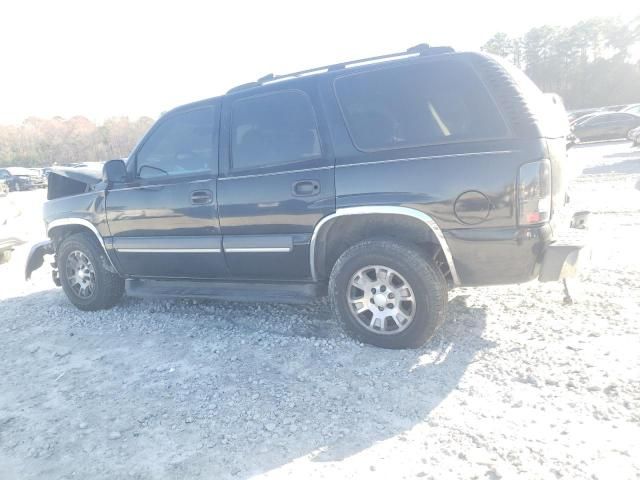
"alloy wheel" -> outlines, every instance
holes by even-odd
[[[352,313],[357,320],[368,330],[378,334],[396,334],[406,329],[413,321],[416,310],[416,299],[412,287],[404,277],[396,271],[388,267],[380,265],[370,265],[359,270],[352,276],[348,286],[347,299]]]
[[[95,292],[96,284],[96,276],[94,267],[86,254],[78,250],[74,250],[67,256],[66,265],[66,277],[69,285],[75,294],[81,298],[89,298]]]

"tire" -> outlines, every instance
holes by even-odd
[[[445,277],[435,264],[413,246],[389,240],[371,240],[361,242],[351,247],[340,256],[331,272],[328,290],[333,313],[340,319],[347,333],[363,342],[389,349],[419,348],[433,336],[446,317],[448,287]],[[393,295],[394,307],[387,309],[392,303],[386,304],[384,299],[378,303],[380,293],[392,298],[391,290],[404,293]],[[399,301],[410,293],[413,300],[412,309],[405,308],[408,302]],[[379,279],[385,277],[394,279],[384,291],[381,285],[385,283]],[[403,324],[396,321],[393,312],[397,312],[407,321]],[[366,307],[368,311],[358,314],[354,310]],[[353,286],[357,283],[368,287],[364,289]],[[362,301],[357,300],[362,290]],[[410,309],[413,315],[406,314]]]
[[[66,238],[61,244],[56,255],[60,279],[62,287],[69,300],[80,310],[91,311],[113,308],[121,298],[124,292],[124,279],[118,275],[107,270],[106,266],[110,263],[104,251],[91,234],[85,233],[77,233]],[[88,267],[82,271],[87,283],[75,283],[77,279],[70,278],[71,272],[78,272],[79,276],[80,269],[75,268],[79,263]]]

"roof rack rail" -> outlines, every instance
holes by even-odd
[[[442,54],[447,53],[453,53],[454,49],[450,47],[430,47],[427,43],[422,43],[409,48],[403,52],[382,55],[360,59],[308,69],[281,75],[276,75],[270,73],[260,78],[255,82],[245,84],[232,88],[227,92],[230,93],[247,88],[249,88],[287,79],[342,69],[363,64],[374,63],[388,59],[405,57],[417,55],[421,56]]]

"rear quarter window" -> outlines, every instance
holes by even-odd
[[[426,145],[500,138],[507,136],[509,131],[495,103],[472,67],[463,62],[450,60],[391,67],[339,77],[335,81],[335,91],[348,129],[354,145],[360,150],[370,151],[414,147]]]

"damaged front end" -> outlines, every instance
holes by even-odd
[[[95,229],[95,219],[90,217],[96,213],[96,204],[103,198],[101,185],[103,185],[103,162],[94,162],[53,167],[48,175],[48,182],[47,201],[44,207],[44,220],[47,226],[47,233],[50,238],[34,245],[28,255],[25,270],[25,279],[30,279],[32,273],[43,265],[45,255],[55,255],[58,244],[66,231],[78,231],[66,227],[67,225],[74,227],[83,226],[98,233]],[[55,257],[52,266],[53,281],[56,285],[60,285]],[[88,196],[93,191],[95,198]],[[74,199],[81,194],[82,198]],[[54,229],[59,233],[53,234]]]
[[[103,162],[91,162],[93,163],[76,164],[67,166],[53,167],[48,177],[48,186],[47,199],[49,200],[86,193],[92,191],[94,186],[102,181],[102,176]]]

